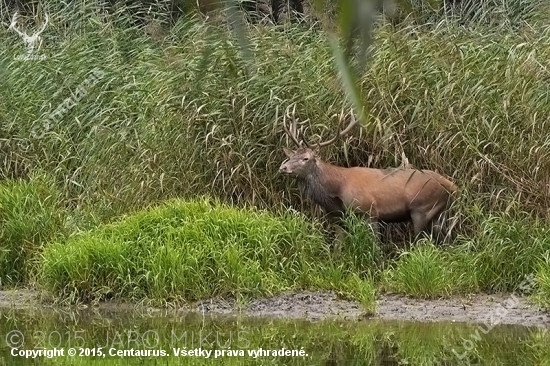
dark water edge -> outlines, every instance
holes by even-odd
[[[500,325],[490,329],[490,325],[441,322],[437,323],[405,322],[375,320],[310,322],[303,320],[293,320],[176,313],[168,311],[102,310],[2,309],[0,313],[0,365],[54,364],[75,365],[101,364],[114,365],[208,365],[212,364],[229,365],[253,364],[258,365],[479,365],[550,365],[550,336],[546,328]],[[63,349],[63,355],[49,358],[43,355],[33,358],[42,347]],[[182,356],[183,352],[199,350],[201,355]],[[67,355],[71,347],[76,353],[75,357]],[[132,352],[142,352],[150,356],[133,355]],[[11,346],[20,346],[12,351]],[[26,351],[30,358],[24,357]]]

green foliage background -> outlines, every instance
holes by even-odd
[[[48,57],[41,61],[23,61],[16,58],[26,51],[21,38],[8,28],[15,3],[4,3],[0,15],[5,28],[0,26],[0,174],[3,196],[0,218],[3,262],[16,264],[3,273],[2,283],[27,283],[39,272],[16,263],[35,263],[49,241],[59,242],[165,200],[176,198],[191,200],[203,195],[241,207],[253,205],[277,214],[291,208],[310,213],[294,182],[276,174],[284,156],[280,148],[290,145],[281,128],[282,113],[295,103],[299,120],[309,120],[311,139],[331,137],[337,124],[336,114],[353,107],[365,124],[341,142],[322,151],[323,159],[344,166],[360,165],[380,168],[400,165],[403,152],[416,168],[437,170],[457,183],[462,193],[450,212],[458,235],[451,249],[417,247],[399,257],[379,255],[376,248],[367,256],[359,241],[348,243],[344,254],[363,267],[355,267],[356,288],[379,279],[383,288],[423,296],[436,296],[468,291],[514,290],[523,275],[535,271],[543,284],[548,282],[550,191],[549,83],[550,29],[546,20],[548,5],[540,1],[510,2],[479,2],[478,9],[462,6],[444,12],[440,2],[400,3],[397,11],[369,26],[353,3],[337,8],[340,31],[324,12],[308,13],[304,22],[277,25],[236,22],[235,17],[211,12],[206,20],[192,11],[161,6],[142,11],[142,3],[54,2],[42,4],[51,16],[39,51]],[[35,139],[30,132],[71,95],[96,67],[105,74],[58,122],[44,129],[44,137]],[[44,195],[33,177],[45,173],[52,193]],[[428,282],[450,272],[447,283]],[[548,286],[540,286],[540,299],[548,295]],[[420,270],[427,266],[434,270],[425,276]],[[365,238],[365,232],[358,228],[356,238]],[[38,227],[26,223],[37,216]],[[340,43],[354,46],[347,50],[336,46]],[[37,10],[30,1],[25,11]],[[342,278],[337,270],[333,278]]]

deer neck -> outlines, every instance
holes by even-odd
[[[315,167],[311,173],[303,179],[303,187],[307,197],[322,207],[328,212],[340,211],[342,208],[341,200],[339,197],[339,181],[340,173],[336,167],[318,160],[317,159]]]

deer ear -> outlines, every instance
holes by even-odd
[[[291,150],[285,147],[283,147],[284,154],[289,158],[294,154],[294,151]]]

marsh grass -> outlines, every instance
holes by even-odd
[[[535,290],[532,296],[537,303],[542,307],[549,311],[550,307],[550,250],[547,250],[537,264],[535,275]]]
[[[352,267],[339,267],[342,282],[331,282],[330,270],[338,265],[331,263],[330,254],[321,232],[315,224],[308,223],[299,213],[291,212],[278,216],[252,209],[238,209],[207,200],[175,201],[127,217],[117,222],[48,246],[44,249],[40,282],[49,290],[72,302],[81,301],[97,301],[111,298],[136,301],[150,301],[163,304],[193,301],[216,297],[233,297],[243,301],[251,297],[272,295],[285,290],[297,290],[307,288],[320,288],[338,290],[363,302],[367,307],[372,306],[374,296],[372,283],[358,277]]]
[[[64,212],[59,191],[52,179],[46,175],[40,174],[33,174],[31,181],[5,181],[0,183],[0,288],[32,282],[37,265],[38,255],[42,246],[47,242],[63,235],[64,231]]]
[[[82,246],[55,244],[44,252],[49,256],[43,275],[49,287],[75,300],[109,298],[119,293],[134,299],[190,299],[182,273],[195,281],[194,294],[259,294],[299,285],[290,282],[291,273],[300,285],[347,289],[367,299],[375,292],[370,280],[387,271],[390,287],[427,297],[464,291],[512,291],[522,275],[537,271],[542,280],[546,272],[539,264],[548,249],[550,142],[548,132],[550,125],[550,26],[540,22],[492,25],[483,22],[460,24],[451,19],[430,24],[404,20],[399,25],[381,21],[375,28],[367,69],[361,76],[361,88],[370,111],[368,124],[333,146],[320,151],[324,160],[343,166],[391,167],[400,165],[403,152],[415,168],[435,170],[451,178],[462,190],[451,212],[458,223],[452,248],[413,246],[398,260],[388,256],[369,238],[367,227],[351,226],[340,259],[313,252],[287,263],[285,242],[277,242],[274,253],[289,273],[275,276],[273,267],[262,267],[267,257],[266,240],[247,232],[265,252],[255,259],[227,229],[225,238],[233,244],[223,251],[217,239],[204,239],[204,251],[162,244],[150,233],[143,233],[154,245],[151,254],[137,227],[117,223],[135,237],[126,241],[106,228],[73,240]],[[173,25],[159,13],[147,21],[159,29],[155,36],[131,20],[123,8],[108,14],[90,2],[68,7],[52,1],[53,18],[43,34],[46,61],[24,62],[13,59],[25,49],[19,36],[0,26],[0,73],[0,178],[30,180],[35,171],[48,171],[59,190],[70,235],[118,220],[121,216],[173,198],[192,199],[205,194],[240,208],[252,205],[275,213],[287,206],[306,213],[310,207],[294,181],[278,176],[277,169],[284,158],[281,148],[290,145],[281,128],[282,113],[292,102],[297,104],[297,119],[309,120],[308,137],[329,139],[337,125],[335,115],[348,107],[326,37],[318,28],[292,25],[245,27],[256,67],[251,70],[226,22],[210,23],[193,16],[181,18]],[[55,110],[98,65],[106,75],[38,140],[29,132]],[[311,258],[324,258],[322,275],[313,276],[306,265]],[[162,238],[192,239],[191,233],[179,231],[171,225]],[[213,288],[199,278],[208,274],[207,268],[215,268],[220,275]],[[52,254],[55,250],[71,264],[65,272]],[[36,233],[50,239],[49,228],[35,228]],[[29,203],[26,216],[44,210]],[[190,261],[193,255],[206,261],[201,265]],[[135,253],[149,253],[146,261]],[[142,228],[156,233],[149,223]]]
[[[390,269],[385,273],[387,277],[385,280],[389,283],[392,290],[417,297],[432,298],[448,295],[453,284],[451,271],[449,270],[448,263],[442,251],[429,241],[423,239],[410,251],[402,253],[395,267]]]
[[[550,250],[550,232],[547,224],[535,219],[527,219],[519,220],[504,214],[496,216],[488,215],[482,223],[481,231],[475,238],[462,240],[455,251],[462,255],[464,271],[469,267],[475,270],[471,272],[477,276],[473,280],[476,288],[486,291],[514,291],[525,275],[536,274],[539,264]]]
[[[545,285],[547,278],[547,264],[544,260],[550,252],[550,237],[547,225],[535,219],[521,219],[502,214],[497,216],[487,215],[480,219],[481,225],[478,232],[471,238],[462,237],[457,239],[456,246],[438,247],[428,241],[418,243],[409,251],[403,251],[399,257],[384,274],[383,286],[392,291],[424,297],[435,297],[484,291],[489,293],[517,291],[525,276],[532,275],[538,279],[536,290],[528,293],[542,305],[547,295]]]
[[[543,20],[546,13],[549,9],[547,3],[543,0],[467,0],[451,1],[439,0],[431,1],[411,0],[407,2],[411,5],[403,12],[402,17],[409,17],[419,24],[444,21],[452,21],[462,25],[484,25],[494,27],[517,27],[527,22],[530,23]]]
[[[280,126],[284,109],[296,101],[299,120],[309,119],[309,134],[329,138],[338,121],[334,116],[347,106],[328,45],[320,30],[288,25],[270,27],[250,26],[247,30],[258,71],[250,74],[236,42],[223,26],[210,24],[194,18],[183,18],[159,39],[152,38],[142,29],[129,26],[125,18],[90,11],[81,14],[80,31],[69,36],[53,23],[43,36],[51,43],[42,50],[50,56],[42,62],[21,62],[10,58],[22,51],[19,37],[1,29],[7,72],[0,82],[3,98],[0,108],[2,154],[0,173],[6,177],[24,176],[37,168],[52,172],[63,188],[64,197],[76,206],[82,203],[108,205],[111,217],[168,198],[209,194],[231,203],[247,203],[270,209],[290,205],[303,209],[307,208],[293,181],[278,176],[277,169],[284,157],[280,148],[289,144]],[[325,160],[345,166],[359,165],[384,167],[400,165],[403,151],[415,167],[436,170],[452,178],[468,195],[466,205],[477,204],[488,210],[518,210],[539,215],[547,215],[550,153],[547,138],[549,107],[548,68],[544,61],[549,57],[548,27],[522,28],[520,32],[456,26],[451,23],[438,25],[379,24],[374,34],[375,46],[361,84],[372,115],[364,131],[358,129],[346,140],[321,152]],[[29,132],[66,99],[98,64],[106,76],[40,139],[33,139]],[[17,147],[20,140],[31,142],[27,151]]]
[[[342,242],[337,244],[338,255],[341,261],[347,263],[354,268],[358,269],[360,275],[366,275],[372,278],[376,277],[383,268],[384,262],[386,258],[386,254],[381,247],[381,243],[367,220],[351,211],[348,211],[342,222],[343,234]]]

